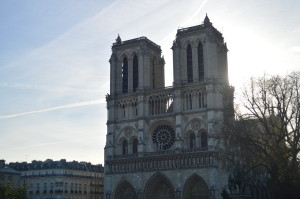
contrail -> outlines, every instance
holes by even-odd
[[[77,107],[93,105],[97,104],[101,104],[105,103],[105,100],[103,99],[98,99],[100,100],[95,100],[80,102],[66,105],[53,107],[45,109],[38,110],[27,112],[20,113],[9,115],[0,116],[0,119],[7,119],[11,118],[18,117],[31,114],[46,112],[55,110],[64,109],[72,108]]]
[[[194,17],[198,15],[198,14],[207,2],[209,0],[204,0],[200,6],[199,7],[194,13],[188,20],[184,22],[183,26],[184,26],[189,23],[189,22],[193,20]],[[170,38],[170,37],[174,37],[174,36],[176,33],[176,31],[174,31],[172,32],[160,41],[158,42],[160,45]]]

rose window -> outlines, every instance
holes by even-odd
[[[153,133],[152,138],[153,143],[156,148],[162,150],[166,150],[168,149],[174,144],[175,140],[175,133],[172,127],[168,125],[160,125],[155,129]]]

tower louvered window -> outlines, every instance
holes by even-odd
[[[133,145],[132,143],[133,149],[133,154],[137,154],[138,150],[138,140],[135,138],[133,141]]]
[[[122,69],[122,86],[123,84],[122,91],[123,93],[127,93],[128,91],[128,61],[127,57],[125,57],[123,58]]]
[[[133,59],[133,91],[136,91],[138,88],[138,80],[139,82],[138,75],[138,59],[136,55],[135,55]]]
[[[190,134],[190,140],[189,138],[190,144],[190,149],[194,149],[195,147],[195,134],[193,133]]]
[[[187,74],[188,82],[192,82],[193,80],[193,70],[192,55],[192,50],[191,45],[188,45],[187,50]]]
[[[199,77],[199,81],[202,81],[204,78],[204,65],[203,50],[203,46],[201,42],[199,42],[198,47],[198,65]]]
[[[206,148],[208,145],[208,144],[207,141],[208,143],[207,138],[207,133],[206,132],[202,132],[201,135],[201,146],[202,148]]]
[[[124,140],[122,144],[123,144],[122,148],[123,148],[122,154],[124,155],[128,154],[128,144],[127,140]]]

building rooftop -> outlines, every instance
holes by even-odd
[[[37,170],[56,169],[60,169],[77,170],[95,172],[103,172],[103,167],[101,164],[95,165],[85,162],[80,162],[74,161],[68,162],[64,159],[58,161],[54,161],[50,159],[45,160],[47,161],[35,161],[35,160],[30,163],[24,162],[18,163],[20,162],[13,163],[9,163],[9,167],[10,167],[18,171],[24,171]]]
[[[3,167],[5,168],[0,168],[0,173],[11,174],[21,174],[21,172],[20,172],[8,167]]]
[[[124,41],[122,41],[119,35],[118,36],[115,43],[113,43],[113,47],[121,46],[137,43],[144,42],[149,44],[156,48],[161,49],[161,47],[152,41],[148,39],[148,38],[144,36],[128,40]]]
[[[180,35],[188,33],[197,31],[206,29],[207,28],[211,28],[218,36],[222,37],[222,33],[221,33],[215,28],[214,28],[207,15],[206,16],[202,24],[198,25],[185,28],[181,28],[177,30],[177,36],[181,36]]]

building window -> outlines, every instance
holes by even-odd
[[[74,191],[74,186],[73,188],[74,184],[72,182],[71,184],[71,188],[70,192],[73,193]]]
[[[78,192],[77,187],[77,183],[75,183],[75,193],[77,193]]]
[[[40,183],[37,183],[37,186],[36,193],[40,193]]]
[[[68,193],[68,183],[65,183],[65,189],[64,187],[65,191],[64,189],[65,193]]]
[[[198,47],[198,65],[199,77],[199,81],[203,81],[204,79],[204,65],[203,50],[203,46],[201,42],[199,42]]]
[[[138,59],[136,55],[135,55],[133,59],[133,90],[134,92],[137,91],[138,87],[138,80],[139,82],[138,73]]]
[[[203,148],[207,148],[208,145],[207,134],[206,132],[202,132],[201,135],[201,147]]]
[[[193,70],[192,55],[192,50],[191,45],[188,45],[187,48],[187,74],[188,82],[192,82],[193,80]]]
[[[126,117],[125,105],[123,105],[122,109],[123,107],[123,118],[127,118]]]
[[[137,154],[138,150],[138,139],[136,138],[134,139],[133,140],[133,154]]]
[[[53,183],[50,183],[50,193],[53,193]]]
[[[127,140],[124,140],[122,146],[123,144],[122,149],[123,147],[123,152],[122,153],[123,155],[128,154],[128,144]]]
[[[87,194],[87,184],[84,184],[84,194]]]
[[[194,133],[190,133],[189,139],[190,143],[190,149],[195,149],[195,134]]]
[[[47,193],[47,183],[44,183],[44,188],[43,193]]]
[[[122,69],[122,81],[123,85],[122,89],[123,93],[127,93],[128,91],[128,61],[127,57],[125,57],[123,58]]]

